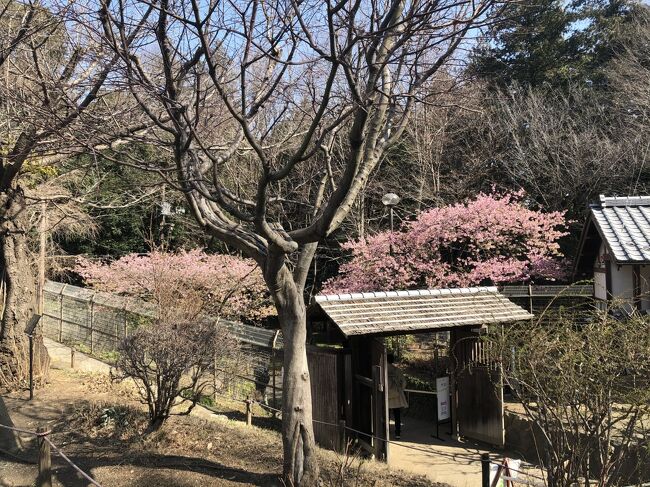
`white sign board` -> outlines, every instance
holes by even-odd
[[[496,484],[497,487],[504,487],[508,485],[514,485],[513,479],[516,479],[521,465],[521,460],[506,458],[501,465],[493,463],[490,463],[490,485],[494,485],[495,478],[499,473],[499,478]]]
[[[436,379],[436,389],[437,411],[438,421],[442,421],[446,420],[450,418],[450,408],[449,377],[440,377]]]

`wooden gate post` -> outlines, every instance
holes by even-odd
[[[459,436],[458,419],[458,403],[457,382],[456,378],[459,366],[458,359],[456,355],[458,351],[457,346],[458,341],[457,336],[457,331],[453,328],[450,332],[449,349],[449,356],[451,363],[450,385],[451,399],[451,424],[450,433],[452,437],[457,440]]]
[[[346,424],[345,420],[339,420],[338,428],[339,440],[338,449],[340,453],[346,453],[347,448],[346,431]]]
[[[90,300],[90,354],[94,353],[94,299],[95,295],[94,293]]]
[[[387,461],[388,457],[388,420],[387,395],[388,397],[387,385],[384,379],[386,371],[385,366],[379,365],[374,365],[372,370],[375,401],[373,415],[374,418],[373,433],[375,437],[374,448],[375,457],[379,460]],[[382,363],[385,363],[385,355]]]
[[[36,484],[39,487],[52,487],[51,470],[51,458],[50,445],[42,434],[47,432],[47,428],[41,425],[36,431],[42,435],[38,436],[39,452],[39,459],[38,464],[39,468],[39,472]]]

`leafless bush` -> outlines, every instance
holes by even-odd
[[[625,320],[615,318],[609,310],[602,310],[594,309],[554,315],[551,320],[541,317],[535,325],[528,322],[503,328],[502,333],[492,334],[487,340],[503,361],[504,380],[515,392],[533,428],[539,460],[547,474],[547,486],[592,485],[603,486],[628,484],[638,479],[639,471],[633,471],[647,463],[650,443],[650,325],[649,317],[637,315]],[[632,462],[639,454],[647,458]]]
[[[238,365],[239,347],[238,343],[222,325],[204,320],[184,323],[158,322],[138,328],[133,334],[125,338],[118,347],[120,355],[117,361],[114,379],[119,381],[130,378],[135,381],[142,399],[148,407],[150,431],[158,429],[171,414],[189,414],[209,389],[219,383],[214,376],[231,374]]]
[[[352,486],[356,487],[363,484],[363,478],[362,471],[365,459],[359,455],[354,449],[351,442],[347,442],[345,450],[341,453],[337,454],[330,477],[326,478],[325,482],[328,487],[339,487]]]

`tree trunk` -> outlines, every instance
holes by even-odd
[[[270,264],[264,271],[277,308],[279,321],[283,332],[284,348],[283,396],[282,417],[282,433],[284,458],[283,475],[286,486],[313,486],[318,484],[319,472],[313,431],[311,386],[307,360],[306,339],[307,339],[305,302],[301,287],[296,285],[290,272],[284,264],[284,256],[269,256]]]
[[[29,223],[24,195],[21,188],[10,188],[0,193],[0,265],[3,305],[0,326],[0,389],[13,390],[26,386],[29,379],[29,341],[24,332],[29,320],[36,311],[37,299],[36,282],[27,245],[27,233]],[[39,327],[34,336],[34,377],[38,383],[45,378],[49,363],[49,357],[43,342]]]

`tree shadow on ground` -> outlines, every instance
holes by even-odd
[[[132,458],[108,458],[100,452],[99,456],[89,455],[69,455],[73,462],[92,477],[95,469],[103,467],[113,467],[126,470],[130,468],[146,467],[147,471],[138,473],[129,480],[129,485],[135,487],[147,487],[156,485],[165,486],[183,486],[197,485],[196,478],[180,479],[172,479],[172,472],[203,475],[212,479],[216,486],[219,479],[237,484],[254,485],[262,487],[278,487],[282,485],[277,474],[271,473],[255,473],[240,468],[230,467],[217,462],[198,457],[145,453]],[[68,487],[85,486],[91,485],[88,481],[84,479],[69,465],[59,458],[53,459],[56,480]],[[152,469],[160,469],[160,472],[151,472]]]
[[[57,407],[45,407],[46,415],[36,403],[17,404],[18,399],[0,397],[0,423],[13,425],[12,416],[28,419],[29,423],[41,424],[47,421],[53,431],[52,441],[80,468],[93,478],[97,475],[105,482],[115,476],[115,481],[107,483],[140,487],[158,486],[229,485],[281,486],[278,472],[270,465],[263,466],[264,460],[250,455],[237,458],[227,455],[223,458],[203,458],[201,450],[169,453],[147,449],[152,445],[143,431],[147,421],[147,413],[134,406],[83,400]],[[32,485],[37,473],[37,443],[31,438],[24,438],[21,445],[16,442],[23,436],[10,435],[5,439],[0,439],[0,461],[12,471],[19,469],[25,472],[10,485]],[[52,454],[53,480],[64,486],[91,486],[90,482],[82,477],[53,450]],[[116,425],[117,420],[113,419],[109,428],[97,421],[107,409],[118,414],[126,414],[124,424]],[[280,419],[258,416],[253,419],[253,425],[275,429],[279,427]],[[245,421],[245,414],[240,411],[217,411],[217,413],[234,420]],[[12,445],[20,457],[2,453],[6,445]],[[100,434],[88,434],[97,427]],[[253,471],[246,470],[251,466]]]
[[[160,439],[164,440],[174,427],[166,424],[163,430],[146,433],[147,414],[138,408],[125,405],[81,401],[66,408],[63,414],[69,420],[65,423],[58,423],[53,430],[56,434],[55,444],[60,440],[64,451],[81,469],[90,474],[97,468],[114,467],[116,475],[126,476],[128,481],[121,480],[118,484],[138,487],[157,486],[167,486],[240,484],[262,486],[281,486],[277,472],[259,473],[246,470],[247,464],[253,466],[260,465],[261,458],[243,457],[235,461],[235,466],[229,465],[230,458],[204,458],[200,449],[188,452],[171,454],[160,451],[150,451]],[[53,455],[57,480],[66,486],[90,485],[59,457]],[[105,423],[106,411],[111,411],[111,418]],[[106,473],[102,472],[101,478],[106,478]],[[89,434],[92,430],[98,434]]]
[[[34,463],[29,460],[35,450],[35,437],[31,435],[14,431],[0,426],[0,454],[13,460],[22,463]],[[0,395],[0,424],[7,427],[16,427],[7,406],[5,398]],[[29,430],[29,428],[20,428],[25,429]]]
[[[279,417],[254,415],[252,419],[252,424],[258,427],[275,431],[281,431],[282,423],[281,419]],[[239,410],[227,409],[223,407],[205,407],[210,411],[216,414],[223,416],[232,421],[245,422],[246,420],[246,413]]]

